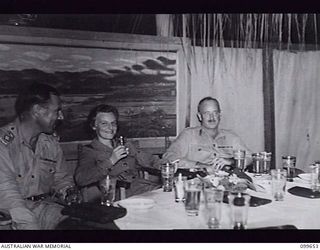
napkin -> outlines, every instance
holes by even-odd
[[[254,196],[251,196],[250,203],[250,207],[255,207],[267,204],[272,202],[272,200],[267,199]],[[228,203],[228,196],[229,192],[224,192],[223,202],[226,203]]]
[[[73,217],[78,218],[89,221],[100,223],[107,223],[122,217],[126,215],[127,212],[125,208],[119,207],[105,206],[95,203],[82,203],[80,204],[75,204],[68,206],[64,207],[61,212],[63,215],[67,215]]]
[[[313,192],[311,189],[303,187],[296,186],[289,189],[288,188],[288,192],[294,195],[302,197],[314,199],[316,198],[320,198],[320,192]]]

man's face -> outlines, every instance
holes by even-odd
[[[51,134],[55,131],[58,124],[64,119],[63,114],[61,108],[61,101],[60,97],[55,95],[51,95],[49,100],[47,104],[41,105],[41,115],[38,116],[37,121],[38,124],[42,132],[49,134]]]
[[[214,101],[212,100],[207,100],[202,103],[200,107],[200,112],[197,114],[202,126],[208,129],[217,129],[219,125],[220,121],[220,112],[218,104]]]
[[[93,129],[95,130],[98,137],[99,138],[110,140],[113,139],[117,131],[117,121],[115,115],[111,112],[105,113],[107,112],[101,112],[97,114],[95,122]]]

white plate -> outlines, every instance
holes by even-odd
[[[144,210],[153,208],[155,204],[155,201],[151,199],[143,198],[131,198],[123,200],[122,200],[118,202],[119,205],[128,209],[137,210]]]
[[[305,173],[297,175],[303,180],[310,182],[311,180],[311,174],[309,173]]]
[[[229,173],[222,170],[218,170],[215,174],[215,175],[220,177],[224,177],[229,175]]]

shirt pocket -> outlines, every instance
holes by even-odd
[[[54,177],[56,170],[57,166],[57,162],[53,160],[42,158],[40,158],[39,161],[39,177],[40,185],[42,189],[47,189],[49,193],[49,191],[51,187],[54,183]]]
[[[213,151],[211,147],[207,145],[195,144],[190,144],[187,158],[190,160],[197,161],[204,163],[205,163],[209,160],[208,159],[213,157]]]
[[[232,158],[233,156],[233,149],[234,149],[232,145],[224,144],[219,144],[221,145],[217,145],[217,151],[219,152],[219,156],[223,158]]]

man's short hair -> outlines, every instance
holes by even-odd
[[[49,85],[45,84],[35,83],[33,83],[22,89],[19,93],[15,103],[15,107],[16,115],[21,118],[22,115],[33,107],[33,105],[40,104],[47,104],[51,97],[51,95],[61,96],[57,89]]]
[[[88,118],[87,116],[86,129],[89,131],[87,132],[92,132],[96,118],[97,114],[100,113],[113,113],[117,121],[118,121],[119,115],[117,108],[116,108],[113,106],[105,104],[100,104],[92,109],[89,113]]]
[[[198,107],[197,107],[199,114],[200,112],[200,108],[203,102],[204,103],[206,101],[212,101],[216,102],[217,106],[218,106],[218,110],[221,111],[220,106],[220,104],[218,100],[212,97],[206,97],[202,99],[201,99],[198,104]]]

